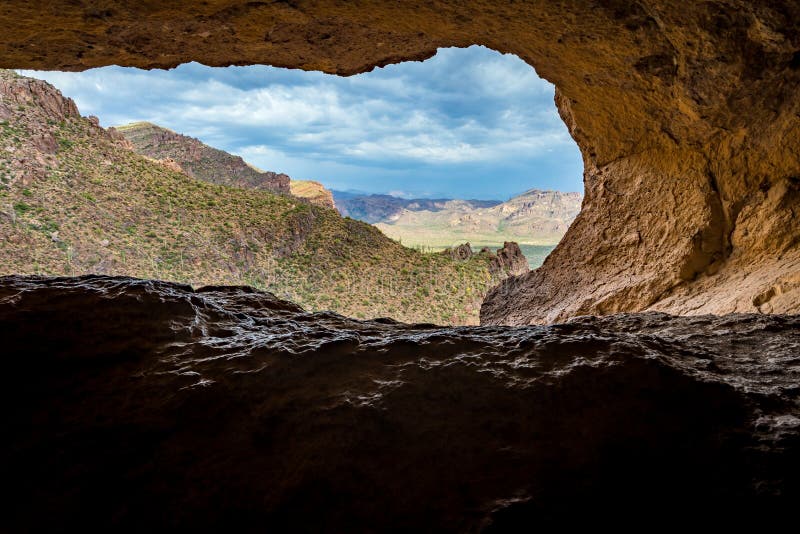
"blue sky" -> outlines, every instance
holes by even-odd
[[[443,49],[426,62],[408,62],[345,78],[319,73],[260,66],[216,68],[190,63],[169,71],[109,67],[78,73],[20,71],[26,75],[46,79],[75,100],[84,115],[97,115],[104,127],[145,120],[200,139],[210,145],[238,154],[261,169],[284,172],[297,179],[315,179],[334,189],[389,193],[410,197],[441,197],[503,199],[530,188],[583,191],[581,157],[553,103],[553,86],[537,76],[534,70],[517,57],[476,46],[465,49]]]

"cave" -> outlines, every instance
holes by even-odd
[[[14,531],[87,523],[138,530],[152,525],[253,530],[265,524],[300,530],[366,531],[387,530],[507,531],[590,520],[618,521],[643,516],[735,518],[788,515],[800,494],[797,312],[800,307],[800,228],[795,219],[800,201],[800,4],[792,1],[709,1],[643,0],[355,2],[333,1],[123,3],[110,1],[12,2],[1,9],[0,68],[76,71],[111,64],[164,69],[194,60],[210,66],[262,64],[350,75],[395,62],[425,59],[441,47],[481,45],[522,58],[556,87],[556,104],[583,156],[585,195],[582,212],[542,267],[523,277],[508,278],[482,303],[480,328],[462,331],[314,315],[243,288],[192,288],[164,283],[91,277],[51,280],[9,277],[0,286],[0,331],[8,343],[4,420],[13,438],[4,444],[3,474],[18,492],[5,522]]]
[[[793,208],[797,205],[798,135],[797,5],[793,2],[701,2],[688,7],[676,2],[623,2],[611,1],[547,3],[416,2],[355,4],[342,2],[259,2],[211,1],[196,5],[122,5],[116,2],[54,2],[46,8],[9,2],[2,16],[7,28],[1,53],[3,67],[45,70],[77,70],[112,64],[164,69],[193,60],[207,65],[264,64],[350,75],[393,62],[428,58],[440,47],[480,45],[521,57],[557,88],[556,103],[584,157],[585,205],[581,216],[543,268],[488,297],[481,316],[486,324],[523,324],[553,322],[577,315],[652,310],[681,314],[748,312],[786,313],[798,310],[798,225],[793,224]]]

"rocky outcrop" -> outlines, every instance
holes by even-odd
[[[114,128],[117,132],[123,135],[131,144],[137,153],[163,162],[173,169],[175,163],[181,171],[194,178],[217,184],[266,190],[286,193],[290,193],[290,179],[288,175],[269,171],[262,171],[248,164],[240,157],[209,146],[194,138],[186,136],[147,122],[140,122]]]
[[[157,160],[160,164],[173,171],[176,172],[187,174],[183,169],[178,162],[171,158],[166,158],[161,160]]]
[[[0,102],[0,119],[5,120],[11,118],[16,110],[12,110],[11,107],[30,109],[38,116],[42,116],[54,122],[59,122],[71,117],[80,117],[76,104],[72,99],[66,98],[55,88],[43,81],[20,76],[12,71],[0,70],[0,95],[2,95],[2,102]]]
[[[332,192],[324,187],[320,182],[309,180],[290,180],[290,188],[291,194],[299,198],[302,198],[318,206],[334,209],[336,208]]]
[[[503,247],[497,250],[495,254],[495,258],[492,263],[492,268],[497,272],[505,272],[512,276],[520,276],[529,273],[529,262],[522,252],[519,246],[516,242],[504,242]]]
[[[69,147],[69,142],[60,136],[62,125],[69,120],[83,121],[88,127],[97,130],[99,136],[107,136],[94,121],[81,116],[73,100],[65,97],[55,88],[45,82],[20,76],[12,71],[0,69],[0,146],[0,191],[16,185],[26,188],[36,181],[43,180],[57,163],[57,155]]]
[[[3,531],[150,530],[169,524],[173,530],[381,532],[387,531],[496,532],[564,528],[580,522],[609,523],[712,521],[777,520],[795,515],[800,492],[800,421],[797,355],[800,338],[799,317],[750,315],[683,318],[654,313],[578,319],[551,327],[447,329],[388,321],[358,322],[333,314],[307,314],[292,304],[241,286],[193,289],[182,285],[123,278],[90,277],[62,279],[11,277],[0,279],[0,327],[6,383],[0,390],[4,439],[0,443],[0,474],[10,489],[0,523]]]
[[[442,254],[446,254],[450,256],[455,260],[464,261],[469,259],[473,256],[473,252],[471,246],[469,242],[457,246],[446,249],[442,251]],[[494,264],[491,265],[494,267]]]
[[[388,63],[430,57],[438,47],[480,44],[521,57],[557,87],[556,103],[585,159],[585,198],[582,212],[547,262],[518,285],[505,287],[488,296],[482,319],[489,323],[555,322],[578,314],[657,309],[686,313],[745,311],[787,312],[800,310],[798,291],[790,281],[798,273],[800,225],[786,223],[797,210],[797,178],[800,168],[800,5],[794,0],[684,2],[677,0],[570,0],[554,2],[417,1],[363,4],[334,1],[262,3],[219,0],[197,2],[89,4],[55,0],[45,9],[26,1],[6,1],[0,20],[5,31],[0,50],[0,66],[75,70],[110,64],[166,68],[191,60],[210,65],[261,63],[351,75]]]

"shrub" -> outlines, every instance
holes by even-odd
[[[13,205],[13,207],[15,211],[18,215],[21,215],[31,210],[32,208],[31,206],[23,202],[18,202]]]

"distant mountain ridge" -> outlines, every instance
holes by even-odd
[[[506,201],[490,201],[447,199],[404,199],[387,195],[356,195],[333,191],[340,213],[375,225],[389,236],[411,246],[423,245],[436,248],[451,246],[456,243],[468,241],[475,245],[488,245],[510,241],[532,245],[555,245],[562,237],[571,223],[580,211],[583,197],[581,193],[531,189]]]
[[[435,211],[446,209],[453,203],[461,203],[462,207],[477,208],[483,208],[495,206],[503,202],[498,200],[459,200],[446,198],[434,199],[407,199],[387,194],[362,194],[333,190],[333,195],[337,208],[342,215],[373,224],[387,221],[399,214],[405,209],[416,211],[426,210]]]

